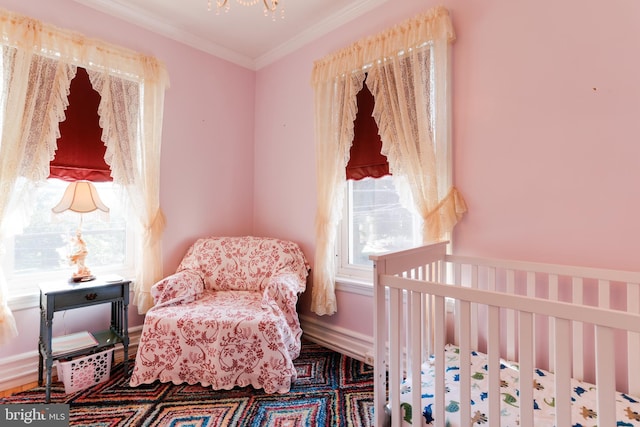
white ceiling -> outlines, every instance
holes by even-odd
[[[207,0],[74,0],[84,5],[127,21],[250,69],[257,70],[389,0],[279,0],[285,11],[284,19],[263,15],[264,6],[261,0],[250,8],[239,4],[237,0],[229,0],[230,10],[216,15],[216,0],[212,0],[212,10],[208,11]]]

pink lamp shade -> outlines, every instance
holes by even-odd
[[[109,213],[109,209],[101,200],[94,185],[90,181],[80,180],[69,184],[61,200],[52,210],[55,213],[61,213],[67,210],[79,213],[87,213],[99,210]]]

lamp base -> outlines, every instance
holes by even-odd
[[[76,283],[81,282],[85,282],[94,280],[96,278],[94,275],[90,275],[88,276],[74,276],[69,279],[69,282],[74,282]]]

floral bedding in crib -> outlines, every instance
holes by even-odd
[[[468,426],[490,426],[488,418],[488,385],[487,356],[473,351],[471,359],[471,391],[472,405],[471,412],[472,418],[471,423],[460,424],[459,381],[460,366],[459,361],[459,348],[448,344],[445,350],[446,366],[445,386],[446,390],[445,407],[447,418],[447,426],[453,427]],[[502,362],[501,367],[501,427],[519,427],[519,397],[517,364]],[[537,368],[534,374],[534,419],[537,427],[554,426],[555,410],[553,374]],[[595,386],[572,379],[572,427],[597,426],[597,415]],[[435,377],[433,358],[422,366],[422,405],[423,425],[431,425],[433,421],[433,411],[435,407],[433,392]],[[640,400],[618,392],[616,400],[618,426],[633,426],[640,427]],[[405,425],[411,425],[410,381],[405,381],[401,391],[401,405]]]

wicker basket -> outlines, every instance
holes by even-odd
[[[103,382],[108,380],[110,376],[113,348],[111,349],[68,361],[56,361],[58,378],[62,380],[64,384],[66,394],[73,393]]]

